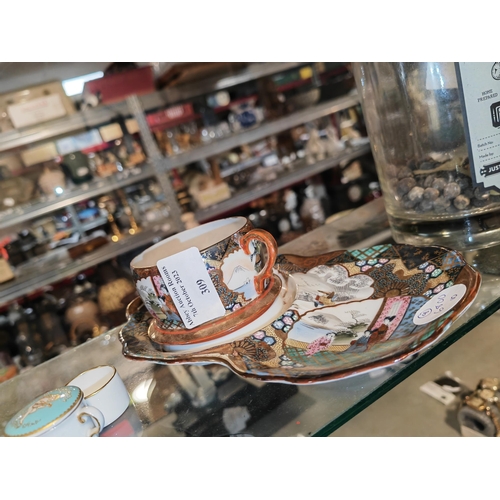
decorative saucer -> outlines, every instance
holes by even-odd
[[[157,344],[147,335],[151,318],[144,308],[130,307],[128,320],[119,334],[125,357],[163,364],[194,363],[216,363],[225,365],[239,375],[264,381],[297,384],[313,384],[343,378],[392,364],[420,351],[436,341],[459,315],[469,307],[477,295],[481,281],[480,275],[466,263],[461,254],[453,250],[439,246],[417,247],[409,245],[379,245],[359,250],[342,250],[312,257],[279,255],[274,269],[282,283],[280,293],[268,310],[252,323],[221,338],[196,344],[171,346]]]
[[[251,303],[244,307],[223,318],[223,321],[211,322],[204,324],[192,329],[170,328],[163,328],[157,319],[153,319],[149,324],[148,334],[152,341],[158,344],[168,345],[186,345],[195,344],[219,338],[245,326],[255,320],[270,308],[280,294],[282,283],[278,276],[275,273],[271,278],[265,291]]]

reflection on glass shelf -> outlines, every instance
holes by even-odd
[[[90,182],[65,190],[60,196],[44,197],[30,203],[25,204],[0,212],[0,230],[35,218],[90,198],[104,194],[109,192],[149,178],[155,175],[152,167],[146,163],[132,169],[128,169],[108,177],[98,178]]]
[[[0,304],[5,304],[18,298],[32,293],[46,286],[64,279],[113,258],[146,245],[155,243],[173,233],[173,226],[169,220],[163,220],[150,225],[134,235],[127,235],[116,242],[109,241],[92,251],[84,251],[79,257],[71,258],[70,250],[63,248],[52,250],[42,257],[22,265],[16,275],[16,279],[0,285]]]

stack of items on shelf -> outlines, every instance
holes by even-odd
[[[345,119],[340,115],[339,126],[335,122],[334,117],[327,117],[293,128],[278,135],[272,135],[265,139],[249,144],[244,144],[213,157],[208,161],[204,159],[175,169],[172,175],[177,178],[181,176],[182,180],[192,197],[193,210],[204,209],[228,199],[234,195],[253,188],[257,191],[260,185],[276,181],[281,175],[301,170],[307,171],[308,165],[315,165],[319,162],[337,157],[350,147],[368,143],[367,138],[361,136],[359,130],[361,126],[359,120]]]
[[[284,244],[324,224],[328,218],[334,214],[358,207],[371,200],[380,197],[381,193],[374,166],[370,156],[364,156],[359,159],[349,162],[338,169],[327,171],[309,178],[302,183],[272,192],[253,201],[243,208],[238,209],[234,214],[248,217],[255,227],[263,228],[273,235],[280,245]]]
[[[16,278],[29,275],[42,267],[46,270],[51,267],[57,267],[65,263],[69,263],[110,242],[117,242],[131,235],[135,235],[148,228],[167,220],[169,213],[164,194],[156,180],[152,178],[117,190],[101,196],[76,203],[72,206],[51,213],[44,217],[31,221],[20,230],[8,226],[4,231],[0,244],[2,265],[0,269],[0,283],[5,283]]]
[[[88,183],[97,182],[114,174],[116,179],[140,173],[143,165],[146,161],[140,138],[129,134],[124,134],[120,125],[116,123],[75,136],[62,138],[57,141],[26,149],[19,154],[6,155],[0,158],[0,186],[2,193],[0,207],[3,217],[15,212],[14,208],[22,208],[26,205],[55,199],[79,188],[89,188]]]

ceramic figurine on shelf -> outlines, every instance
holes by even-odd
[[[83,342],[87,338],[98,336],[101,332],[101,323],[99,307],[94,298],[95,292],[93,287],[87,288],[87,281],[84,275],[77,276],[77,281],[68,300],[68,304],[64,317],[69,329],[68,335],[71,345],[75,346]]]
[[[14,303],[9,308],[8,318],[10,323],[17,332],[15,340],[22,363],[25,367],[30,366],[35,366],[41,363],[44,359],[41,338],[40,334],[37,329],[32,308],[23,308],[18,303]]]
[[[324,224],[326,217],[320,200],[316,195],[313,185],[309,185],[304,191],[305,197],[300,208],[300,216],[306,231],[310,231]]]
[[[326,149],[325,144],[320,137],[319,132],[316,128],[311,128],[309,135],[309,139],[306,145],[305,150],[306,163],[310,165],[315,163],[324,159],[326,155]]]
[[[128,219],[129,226],[128,233],[132,235],[137,233],[141,230],[137,224],[136,220],[133,214],[132,210],[124,193],[122,190],[118,190],[118,194],[123,207],[123,210],[126,215]]]
[[[64,331],[60,316],[59,315],[60,305],[56,298],[48,293],[44,293],[40,301],[35,306],[42,338],[45,357],[49,359],[63,352],[68,346],[69,340]]]
[[[104,263],[99,266],[98,271],[97,284],[98,282],[97,301],[100,313],[105,320],[107,326],[112,327],[121,324],[126,318],[125,314],[126,306],[135,295],[136,290],[133,282],[125,276],[123,272],[116,266],[112,263]]]
[[[118,171],[117,163],[118,161],[115,155],[111,153],[107,152],[103,154],[96,154],[93,158],[93,165],[95,169],[96,174],[100,177],[107,177],[114,174]]]

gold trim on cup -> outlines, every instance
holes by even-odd
[[[245,223],[238,229],[224,238],[222,238],[218,241],[207,246],[202,248],[197,248],[200,254],[205,252],[214,246],[218,245],[220,242],[232,237],[236,234],[239,234],[244,228],[248,226],[249,230],[253,229],[253,224],[246,217],[242,216],[235,216],[217,220],[215,220],[201,225],[209,224],[222,221],[222,220],[239,219],[244,219]],[[156,267],[156,263],[142,266],[133,265],[133,261],[139,256],[135,256],[130,265],[134,270],[144,270],[146,271]],[[145,249],[140,255],[148,251],[157,246],[160,247],[167,239],[162,240],[148,248]],[[202,226],[198,226],[193,228],[187,229],[183,232],[194,230]],[[174,237],[177,235],[173,235],[169,239]]]
[[[109,367],[113,369],[113,374],[112,374],[110,379],[103,385],[99,388],[87,396],[84,395],[84,391],[82,389],[83,398],[87,399],[93,396],[99,392],[111,382],[117,373],[117,371],[115,367],[111,365],[98,365],[98,366],[88,369],[82,372],[71,380],[71,381],[66,384],[66,386],[70,385],[71,383],[79,377],[87,373],[95,370],[99,368],[109,368]]]
[[[98,429],[92,433],[91,433],[89,437],[92,437],[99,434],[101,431],[101,426],[97,418],[90,414],[86,412],[82,412],[77,417],[80,423],[84,424],[85,423],[85,419],[81,418],[84,416],[88,416],[89,417],[96,422]]]

